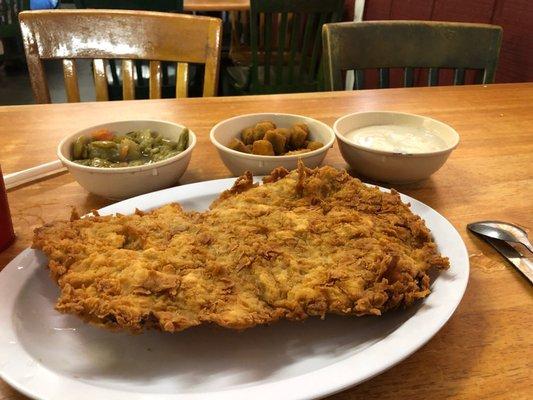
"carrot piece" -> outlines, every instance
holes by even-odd
[[[104,128],[94,131],[91,135],[91,136],[94,140],[103,141],[108,141],[113,140],[114,136],[114,134],[109,130]]]

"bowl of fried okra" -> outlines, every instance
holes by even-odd
[[[241,115],[221,121],[212,128],[210,134],[210,140],[217,149],[220,156],[225,165],[236,177],[249,170],[256,175],[262,175],[270,173],[275,167],[283,167],[289,170],[296,168],[300,158],[307,167],[313,168],[321,164],[328,150],[333,144],[335,137],[332,128],[320,121],[304,116],[291,114],[273,113],[258,113]]]

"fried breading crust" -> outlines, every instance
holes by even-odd
[[[87,321],[113,329],[125,329],[136,332],[152,327],[173,333],[206,322],[229,328],[241,329],[282,319],[302,320],[310,316],[324,317],[328,313],[347,315],[377,315],[399,306],[407,306],[430,293],[428,271],[433,268],[448,268],[448,260],[440,255],[424,222],[402,203],[397,192],[386,193],[365,185],[345,172],[327,166],[312,170],[301,165],[291,173],[279,167],[257,187],[249,173],[239,178],[232,189],[224,192],[205,213],[186,212],[177,204],[170,204],[146,213],[139,212],[133,215],[93,216],[66,222],[54,222],[35,230],[34,247],[43,251],[49,258],[49,268],[61,291],[56,307],[60,312],[76,314]]]

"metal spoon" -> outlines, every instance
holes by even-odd
[[[469,224],[468,223],[467,228],[474,232],[485,236],[510,242],[519,243],[526,247],[531,252],[533,252],[533,247],[529,241],[527,233],[522,229],[516,225],[500,221],[481,221]]]

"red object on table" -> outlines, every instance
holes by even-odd
[[[2,177],[0,180],[0,252],[6,248],[14,241],[15,237],[8,203],[6,190],[4,184],[3,175],[0,167],[0,176]]]

